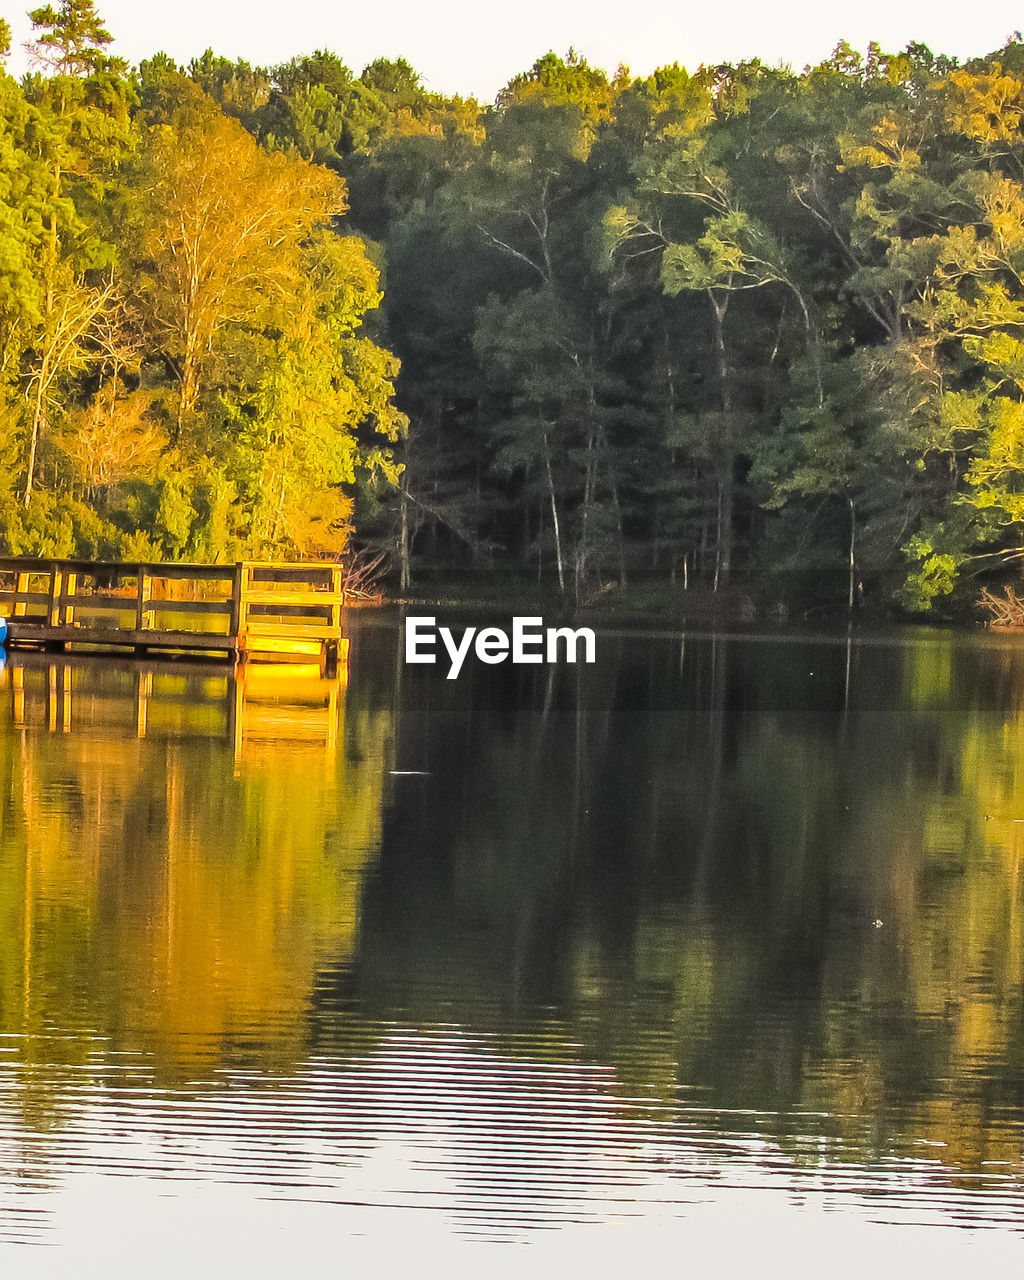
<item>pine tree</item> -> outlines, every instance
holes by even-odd
[[[114,39],[104,26],[92,0],[62,0],[59,6],[47,5],[29,12],[28,16],[35,31],[40,32],[29,46],[35,63],[57,76],[87,76],[102,71],[118,73],[126,69],[123,59],[109,57],[106,50]]]

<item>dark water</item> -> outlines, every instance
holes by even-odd
[[[1021,1264],[1024,1214],[1024,642],[923,632],[886,641],[713,639],[600,634],[595,667],[467,666],[454,683],[439,668],[403,666],[393,618],[357,614],[348,683],[253,669],[240,684],[214,668],[136,668],[95,661],[11,658],[0,680],[0,1257],[9,1275],[66,1275],[501,1274],[726,1274],[778,1268],[797,1276]]]

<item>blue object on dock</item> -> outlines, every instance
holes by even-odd
[[[0,648],[6,646],[8,631],[8,626],[6,618],[0,616]]]

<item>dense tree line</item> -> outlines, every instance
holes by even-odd
[[[133,74],[106,52],[111,39],[90,2],[73,1],[32,11],[34,70],[20,85],[7,75],[0,79],[0,401],[4,428],[0,451],[0,542],[14,554],[140,559],[225,558],[234,555],[337,555],[350,534],[353,486],[399,473],[391,448],[405,424],[392,399],[398,361],[360,326],[380,301],[379,270],[343,220],[348,201],[342,177],[289,148],[263,147],[201,87],[201,68],[187,75],[159,56]]]
[[[282,554],[335,554],[350,538],[389,549],[402,585],[423,566],[529,570],[577,599],[651,574],[717,588],[738,573],[753,581],[812,579],[850,606],[863,597],[917,608],[976,595],[979,575],[999,578],[1024,555],[1024,44],[962,64],[914,44],[898,55],[839,46],[829,61],[799,73],[755,63],[610,76],[574,55],[542,57],[487,106],[429,92],[406,62],[378,60],[358,75],[324,51],[265,70],[207,54],[181,69],[159,54],[130,73],[115,60],[91,3],[72,0],[33,13],[41,71],[2,83],[1,298],[4,411],[2,535],[9,548],[219,556],[243,547]]]

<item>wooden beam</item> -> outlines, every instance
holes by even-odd
[[[47,624],[52,628],[58,627],[61,622],[61,599],[63,595],[63,570],[55,567],[51,570],[49,588],[49,595],[47,611]]]
[[[248,563],[242,562],[237,569],[237,600],[235,634],[241,637],[246,633],[248,622],[249,593],[251,589],[252,577],[252,568]]]
[[[26,644],[37,645],[73,643],[77,646],[145,647],[182,650],[206,650],[232,653],[237,648],[235,638],[220,633],[124,628],[85,628],[78,626],[52,626],[29,619],[9,621],[9,639],[13,645]]]
[[[40,604],[45,605],[49,600],[49,590],[37,591],[10,589],[0,589],[0,603],[7,605],[17,605]],[[26,616],[23,608],[20,615],[16,611],[15,616]],[[29,575],[23,575],[26,579]]]
[[[223,616],[230,616],[233,602],[229,599],[187,601],[189,600],[167,600],[151,598],[145,610],[147,614],[160,613],[174,613],[215,614]]]
[[[248,605],[301,606],[330,607],[345,602],[342,592],[324,591],[310,589],[304,590],[280,591],[250,590],[246,594]]]
[[[137,574],[136,607],[136,630],[141,631],[146,628],[148,610],[147,605],[151,595],[152,587],[152,582],[146,572],[145,565],[139,564]]]

